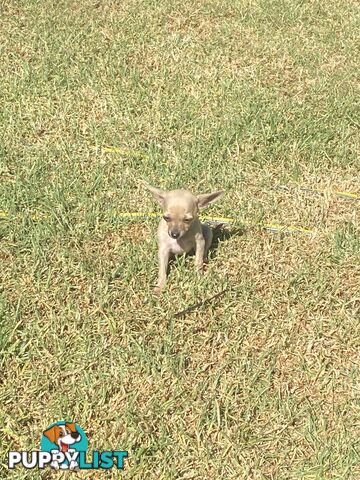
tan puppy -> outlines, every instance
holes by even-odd
[[[208,194],[203,194],[196,196],[186,190],[177,190],[167,191],[150,186],[146,182],[142,182],[145,187],[152,192],[156,200],[163,209],[163,217],[159,223],[158,232],[159,252],[158,250],[159,264],[159,271],[157,284],[155,290],[160,293],[166,282],[167,272],[169,260],[171,255],[177,255],[190,252],[195,249],[195,267],[199,272],[203,272],[203,265],[207,258],[208,251],[211,245],[212,239],[212,231],[210,227],[200,222],[198,216],[200,207],[201,209],[216,201],[223,195],[224,191],[218,191]]]

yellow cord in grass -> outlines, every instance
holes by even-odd
[[[236,218],[228,217],[224,217],[202,216],[202,219],[211,222],[229,224],[239,224],[259,227],[274,233],[282,232],[287,233],[298,233],[311,234],[315,231],[302,227],[296,226],[286,226],[273,223],[267,224],[246,221]],[[161,217],[161,213],[151,212],[113,212],[113,216],[121,218],[157,218]],[[39,220],[49,218],[48,214],[39,214],[30,215],[31,220]],[[0,219],[5,219],[10,217],[9,213],[5,211],[0,211]]]
[[[276,233],[280,232],[289,233],[297,233],[312,234],[315,232],[304,227],[294,226],[286,226],[274,223],[266,224],[245,221],[243,220],[231,217],[221,217],[205,216],[201,216],[202,219],[207,221],[219,223],[234,224],[240,224],[250,226],[254,226],[259,227],[271,232]],[[162,215],[159,213],[151,212],[147,213],[137,212],[114,212],[114,215],[121,218],[156,218]]]
[[[335,192],[337,196],[351,199],[356,200],[360,200],[360,195],[355,194],[350,192],[337,191]]]
[[[104,153],[113,153],[118,154],[124,157],[134,157],[143,159],[147,159],[148,155],[142,151],[129,149],[128,148],[112,146],[102,146],[104,147],[99,147],[102,151]],[[92,147],[95,149],[98,147],[94,146]]]
[[[150,212],[146,213],[138,212],[116,212],[115,210],[114,215],[115,216],[125,218],[135,218],[139,217],[148,218],[154,218],[159,217],[162,215],[160,213]]]
[[[33,220],[39,220],[49,218],[49,215],[44,213],[36,213],[34,214],[30,214],[29,217],[30,218]],[[0,211],[0,220],[2,219],[6,219],[10,217],[10,214],[6,211]],[[25,216],[24,214],[23,216]]]

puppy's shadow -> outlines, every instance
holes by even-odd
[[[235,236],[243,236],[245,233],[245,227],[241,226],[233,226],[226,224],[221,223],[215,226],[211,226],[213,233],[213,237],[211,246],[209,252],[212,259],[217,255],[217,251],[221,243],[226,241]]]
[[[209,250],[210,257],[214,258],[221,243],[226,241],[235,236],[241,236],[245,234],[245,227],[236,227],[221,223],[214,226],[208,225],[212,228],[213,236],[212,243]],[[174,263],[176,263],[177,259],[176,257],[172,257],[169,261],[168,271]],[[191,251],[185,254],[185,258],[192,257],[195,255],[195,251]]]

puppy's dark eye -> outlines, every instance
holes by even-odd
[[[163,215],[163,219],[167,222],[168,222],[172,219],[170,217],[165,215],[164,217]]]
[[[190,223],[192,220],[192,218],[185,218],[184,221],[186,223]]]
[[[60,437],[64,436],[64,432],[62,431],[60,431],[59,434]]]

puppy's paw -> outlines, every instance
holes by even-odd
[[[156,295],[160,295],[163,291],[164,289],[164,285],[156,285],[153,290]]]
[[[71,461],[70,466],[69,464],[69,469],[72,470],[77,470],[75,471],[79,470],[79,466],[77,462],[75,461]]]
[[[202,275],[204,272],[204,265],[202,264],[200,265],[195,265],[195,269],[198,274]]]
[[[54,460],[56,461],[51,462],[51,464],[50,465],[52,469],[59,470],[60,468],[58,461]]]

